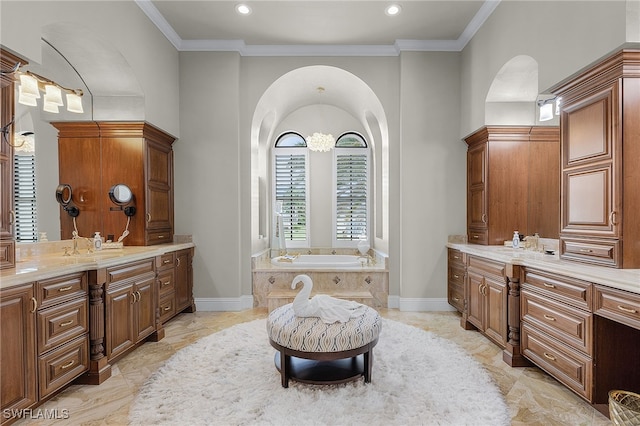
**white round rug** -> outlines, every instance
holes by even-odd
[[[290,381],[289,388],[282,388],[280,374],[274,366],[274,350],[268,342],[265,319],[261,319],[237,325],[205,337],[176,353],[143,385],[130,410],[130,423],[137,425],[439,425],[508,425],[510,421],[508,410],[501,393],[481,365],[454,343],[423,330],[384,318],[378,343],[374,349],[372,382],[366,385],[363,379],[340,385],[308,385]]]

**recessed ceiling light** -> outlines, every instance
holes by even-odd
[[[401,6],[396,4],[392,4],[385,9],[385,13],[389,16],[394,16],[400,13],[401,11]]]
[[[244,15],[248,15],[251,13],[251,9],[248,5],[244,4],[239,4],[236,6],[236,10],[239,14]]]

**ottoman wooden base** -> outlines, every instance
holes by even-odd
[[[313,384],[335,384],[348,382],[364,376],[365,383],[370,383],[373,359],[372,349],[377,343],[377,339],[359,348],[338,352],[302,352],[283,347],[270,339],[271,345],[279,351],[275,356],[275,366],[281,374],[282,387],[288,388],[289,379],[304,383]]]

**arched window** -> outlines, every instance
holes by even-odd
[[[346,132],[336,140],[334,151],[334,227],[333,244],[337,247],[355,247],[360,239],[369,239],[369,205],[370,157],[368,145],[363,136],[354,132]]]
[[[273,192],[274,209],[282,215],[282,229],[277,230],[279,232],[283,232],[287,247],[303,247],[308,245],[308,189],[308,155],[305,138],[295,132],[285,132],[277,138],[274,146],[273,165]],[[274,233],[276,232],[277,224],[274,224]]]

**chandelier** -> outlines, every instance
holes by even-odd
[[[327,152],[331,150],[335,145],[335,141],[334,137],[330,134],[324,134],[316,132],[312,135],[307,137],[306,140],[307,144],[307,148],[312,151],[319,152]]]

